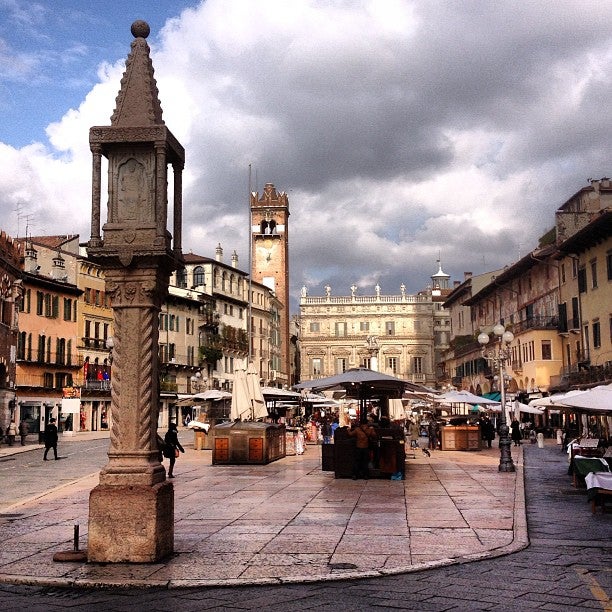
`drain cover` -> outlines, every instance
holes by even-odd
[[[335,570],[340,570],[357,569],[357,565],[350,563],[330,563],[329,565],[330,569]]]

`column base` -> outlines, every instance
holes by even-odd
[[[174,537],[174,494],[172,482],[165,481],[151,486],[141,485],[132,486],[122,485],[98,485],[90,492],[87,555],[88,562],[120,562],[143,563],[155,562],[173,553]]]

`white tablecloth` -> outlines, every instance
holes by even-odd
[[[608,472],[590,472],[585,478],[587,489],[598,488],[612,490],[612,473]]]

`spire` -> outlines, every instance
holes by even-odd
[[[120,90],[116,99],[116,107],[111,119],[111,125],[117,127],[138,127],[164,124],[152,62],[149,53],[150,49],[146,40],[150,32],[150,28],[146,22],[139,20],[132,23],[131,32],[135,38],[131,44],[131,51],[126,61],[126,68],[122,78]]]

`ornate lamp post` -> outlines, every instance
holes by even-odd
[[[500,455],[499,472],[514,472],[515,468],[510,450],[511,442],[506,416],[505,375],[505,370],[506,362],[511,359],[511,354],[510,345],[514,338],[512,332],[506,330],[503,324],[499,323],[493,327],[493,333],[496,338],[496,345],[489,348],[486,347],[490,340],[489,335],[485,332],[480,333],[478,337],[478,341],[482,346],[482,354],[483,358],[493,365],[499,374],[502,410],[501,411],[499,431],[500,439]]]
[[[207,380],[206,378],[202,379],[202,373],[198,370],[191,378],[192,389],[197,393],[203,388],[206,388]]]

